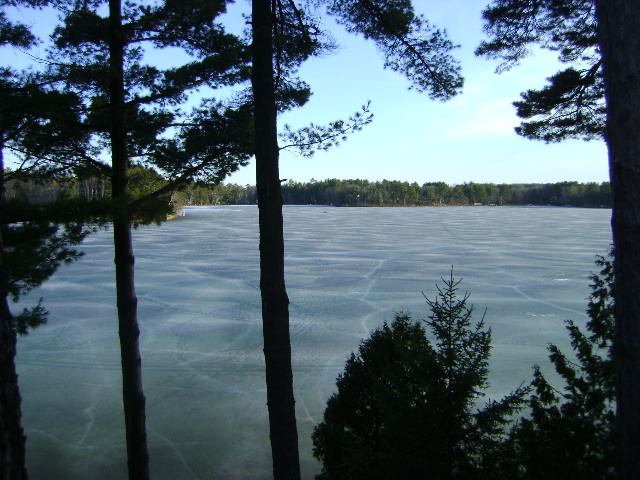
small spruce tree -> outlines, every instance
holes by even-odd
[[[484,325],[485,312],[479,321],[473,320],[474,307],[469,302],[469,292],[459,295],[459,289],[462,279],[455,279],[452,270],[448,279],[442,278],[443,286],[436,285],[437,294],[434,300],[425,297],[431,313],[425,322],[433,336],[438,363],[444,372],[445,401],[440,407],[444,421],[443,432],[445,449],[440,461],[443,466],[443,474],[432,478],[461,479],[489,478],[493,476],[495,460],[500,454],[506,430],[513,416],[522,407],[528,388],[521,386],[500,400],[491,400],[479,409],[478,404],[488,386],[488,367],[491,349],[491,330]]]

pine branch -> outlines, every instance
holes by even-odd
[[[284,132],[280,134],[280,138],[288,143],[280,148],[280,150],[290,149],[294,149],[301,155],[305,157],[310,157],[320,150],[325,151],[347,140],[348,135],[360,131],[365,126],[373,121],[373,115],[369,109],[370,102],[368,102],[357,112],[349,117],[348,121],[339,120],[331,122],[327,125],[316,125],[312,123],[308,126],[297,130],[293,130],[286,124],[284,128]]]

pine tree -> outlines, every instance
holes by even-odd
[[[291,361],[291,348],[289,332],[289,302],[285,287],[284,270],[284,245],[281,192],[278,159],[276,89],[273,71],[274,48],[271,1],[252,0],[252,52],[253,56],[252,81],[254,104],[256,171],[256,183],[258,199],[260,240],[260,288],[261,292],[268,409],[274,479],[300,479],[300,471]]]
[[[225,11],[226,1],[203,2],[198,0],[179,2],[124,2],[111,0],[83,2],[45,2],[60,8],[62,23],[55,31],[47,71],[40,73],[39,78],[47,93],[65,92],[77,102],[68,108],[75,117],[57,115],[60,107],[44,118],[52,125],[65,126],[83,135],[66,137],[65,141],[43,151],[25,148],[17,151],[27,166],[43,165],[109,177],[112,191],[110,197],[114,236],[117,300],[123,379],[123,393],[129,478],[144,479],[149,477],[141,361],[138,339],[137,301],[134,284],[134,259],[130,225],[137,210],[150,208],[149,198],[158,198],[176,186],[196,178],[219,181],[230,172],[247,162],[252,149],[249,107],[232,108],[219,102],[207,101],[188,115],[179,109],[190,93],[201,87],[218,88],[246,80],[249,72],[247,50],[239,39],[226,33],[214,20]],[[143,198],[134,198],[129,191],[129,167],[135,163],[159,168],[171,181]],[[182,48],[189,58],[184,64],[162,70],[154,65],[145,65],[143,46],[159,49],[174,47]]]
[[[595,2],[598,25],[599,44],[602,55],[607,113],[606,135],[613,200],[612,227],[615,256],[615,354],[618,396],[617,401],[619,444],[618,477],[624,480],[640,478],[640,379],[640,303],[638,299],[640,288],[640,253],[637,246],[640,241],[640,194],[637,187],[640,177],[640,138],[637,134],[640,124],[640,61],[637,54],[640,44],[640,0],[609,0]]]
[[[301,82],[294,77],[301,62],[327,48],[320,25],[295,1],[252,0],[252,81],[255,128],[256,180],[259,210],[261,289],[265,360],[267,375],[267,390],[274,477],[292,479],[300,478],[294,403],[288,304],[284,275],[284,252],[282,202],[278,161],[279,153],[277,127],[278,104],[304,103],[308,94]],[[456,94],[462,85],[458,64],[450,56],[453,45],[440,30],[435,29],[421,16],[415,13],[410,1],[350,0],[318,2],[348,30],[372,39],[384,54],[386,66],[407,76],[417,90],[426,92],[433,98],[444,100]],[[296,94],[291,97],[292,87]]]

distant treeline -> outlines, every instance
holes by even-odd
[[[329,179],[320,181],[301,182],[289,181],[282,184],[284,204],[350,206],[395,206],[494,205],[543,205],[611,208],[611,191],[609,182],[597,183],[562,182],[539,184],[499,184],[470,182],[451,186],[443,182],[428,182],[421,185],[416,182],[352,180]],[[18,180],[7,182],[6,189],[7,199],[25,201],[32,203],[46,203],[63,198],[82,198],[88,200],[99,200],[111,194],[108,180],[90,177],[86,178],[70,178],[64,181],[48,181]],[[256,186],[229,184],[210,185],[191,183],[174,192],[170,196],[172,204],[177,207],[185,205],[226,205],[257,204]],[[132,167],[130,178],[130,192],[134,198],[163,186],[165,181],[157,172],[141,167]]]
[[[564,182],[541,184],[500,184],[471,182],[452,186],[442,182],[428,182],[421,185],[416,182],[389,181],[347,180],[330,179],[321,181],[299,182],[289,181],[281,185],[285,204],[349,206],[406,206],[461,205],[543,205],[611,208],[611,191],[609,182],[597,183]],[[256,190],[254,186],[240,186],[233,183],[218,186],[192,185],[175,194],[182,205],[221,205],[256,204]]]

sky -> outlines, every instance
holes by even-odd
[[[322,20],[340,48],[324,57],[310,59],[300,68],[300,77],[310,84],[313,94],[306,106],[280,115],[279,126],[302,127],[310,123],[324,124],[337,119],[345,119],[370,100],[374,121],[360,132],[350,135],[347,141],[327,152],[320,152],[309,159],[284,150],[280,158],[280,178],[295,181],[360,178],[374,181],[384,179],[423,182],[444,181],[452,185],[467,182],[522,183],[526,182],[589,181],[599,182],[608,180],[606,147],[602,141],[568,141],[552,144],[527,140],[516,135],[513,129],[519,123],[512,104],[524,90],[541,87],[560,67],[552,53],[537,51],[515,68],[499,75],[494,72],[498,62],[475,57],[473,52],[483,38],[481,12],[488,0],[414,0],[415,8],[437,26],[446,29],[451,40],[461,46],[453,53],[460,62],[465,83],[462,93],[447,102],[433,101],[425,94],[409,90],[409,83],[399,74],[383,68],[383,59],[373,43],[348,33],[329,18]],[[18,19],[32,24],[41,37],[46,37],[47,31],[55,22],[55,13],[41,12],[30,18],[25,12],[18,12]],[[248,0],[236,0],[224,20],[235,34],[243,29],[242,13],[251,9]],[[255,184],[254,162],[228,177],[226,183]],[[19,63],[24,54],[12,52],[9,61]]]
[[[374,122],[336,148],[305,159],[285,151],[281,153],[280,177],[299,181],[330,178],[365,178],[371,180],[394,179],[422,183],[429,181],[444,181],[448,183],[479,182],[550,182],[571,180],[600,182],[608,180],[607,152],[603,141],[570,141],[554,144],[526,140],[516,135],[513,129],[519,122],[512,104],[524,90],[542,86],[547,78],[558,70],[558,63],[549,52],[538,52],[515,69],[499,75],[495,74],[497,62],[475,57],[473,52],[483,38],[481,12],[489,0],[413,0],[416,8],[438,27],[445,28],[453,42],[461,45],[454,54],[460,61],[465,82],[462,94],[447,102],[431,101],[427,95],[408,90],[408,83],[401,75],[383,68],[383,60],[373,43],[347,33],[329,19],[326,23],[340,46],[339,51],[329,56],[310,60],[300,69],[300,76],[311,85],[313,95],[309,103],[302,108],[282,115],[278,122],[300,128],[310,122],[323,124],[338,118],[346,118],[370,99]],[[227,181],[242,184],[255,184],[255,168],[252,164],[231,176]],[[235,7],[243,9],[244,0]]]

